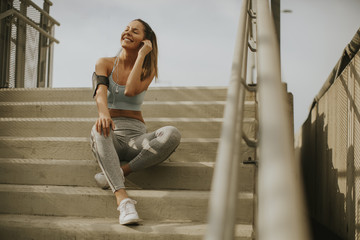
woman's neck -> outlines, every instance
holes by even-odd
[[[137,58],[138,52],[137,50],[131,51],[133,50],[129,50],[123,49],[121,52],[120,57],[119,55],[119,60],[123,62],[125,67],[129,67],[132,68]]]

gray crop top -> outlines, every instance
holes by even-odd
[[[109,85],[107,94],[108,108],[113,109],[131,110],[136,111],[140,111],[144,98],[146,91],[146,89],[142,92],[135,96],[129,97],[124,94],[125,89],[125,85],[120,85],[115,82],[112,77],[112,74],[116,65],[116,61],[115,61],[113,69],[109,77]]]
[[[142,92],[135,96],[129,97],[125,96],[124,92],[125,90],[125,85],[119,85],[113,81],[112,74],[109,77],[109,85],[107,94],[108,108],[113,109],[131,110],[136,111],[140,111],[144,98],[146,91],[146,90]]]

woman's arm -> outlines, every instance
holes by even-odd
[[[152,45],[150,40],[143,40],[144,44],[141,49],[140,49],[136,60],[127,80],[127,81],[124,94],[127,96],[134,96],[142,92],[147,89],[154,77],[156,71],[152,71],[151,75],[145,79],[141,80],[142,66],[144,62],[144,60],[147,54],[151,52],[152,48]]]
[[[97,132],[102,133],[102,131],[105,137],[109,136],[110,132],[110,127],[114,130],[115,124],[114,126],[113,120],[112,120],[108,109],[107,96],[107,86],[102,84],[100,85],[99,85],[96,91],[95,100],[97,105],[98,113],[99,116],[95,124]],[[95,73],[98,75],[104,76],[108,76],[108,67],[111,62],[109,59],[105,58],[100,58],[97,62],[95,66]]]

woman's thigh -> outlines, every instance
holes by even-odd
[[[148,156],[157,156],[161,158],[163,154],[168,155],[169,150],[171,153],[179,144],[181,137],[179,131],[175,128],[170,126],[166,126],[159,129],[155,131],[149,133],[145,133],[131,139],[128,144],[129,148],[125,157],[124,161],[130,161],[137,157],[140,154],[144,155],[147,153]]]
[[[136,149],[138,145],[134,146],[133,143],[134,139],[137,139],[146,134],[146,128],[144,124],[138,120],[129,118],[116,118],[114,120],[115,128],[114,132],[115,138],[118,144],[116,150],[118,154],[121,161],[128,161],[129,151],[132,155],[136,155],[138,151]],[[141,149],[138,150],[141,151]]]

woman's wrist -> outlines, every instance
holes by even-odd
[[[139,61],[144,61],[145,58],[147,54],[140,52],[139,52],[136,60]]]
[[[109,111],[105,112],[99,112],[98,116],[99,114],[99,118],[110,118],[111,117]]]

